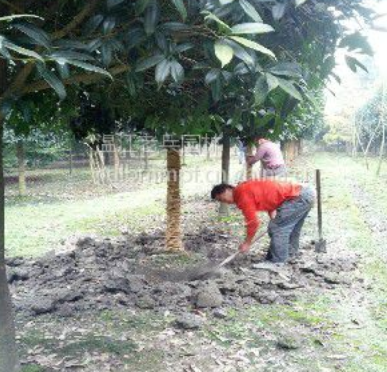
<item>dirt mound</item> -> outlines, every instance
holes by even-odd
[[[163,242],[161,235],[141,236],[135,238],[125,237],[115,240],[86,237],[79,239],[62,253],[49,254],[39,260],[29,260],[21,258],[15,258],[7,260],[8,272],[8,280],[14,299],[16,310],[27,315],[33,315],[55,312],[63,316],[72,316],[76,313],[94,309],[104,310],[114,307],[137,307],[143,309],[186,311],[187,307],[193,305],[199,308],[217,308],[223,306],[239,306],[256,301],[266,304],[275,303],[286,303],[297,298],[299,294],[308,291],[319,291],[323,288],[331,288],[337,285],[351,285],[356,282],[355,277],[357,257],[316,256],[313,246],[305,247],[300,257],[284,267],[267,269],[254,269],[255,255],[245,256],[223,272],[221,277],[203,281],[192,281],[179,275],[208,261],[222,259],[232,252],[233,245],[227,244],[228,238],[204,231],[197,235],[189,237],[187,246],[194,252],[189,256],[174,256],[160,253]]]

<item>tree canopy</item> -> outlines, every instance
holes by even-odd
[[[9,87],[0,98],[4,110],[17,107],[16,101],[52,87],[62,100],[66,95],[66,84],[81,90],[103,91],[104,101],[114,108],[115,115],[135,117],[141,125],[166,132],[199,132],[202,124],[207,131],[208,119],[197,120],[196,125],[192,125],[192,117],[208,117],[208,113],[221,115],[225,124],[231,118],[236,132],[246,127],[248,135],[252,126],[261,128],[271,122],[276,133],[281,133],[286,118],[301,100],[313,100],[313,91],[322,87],[328,77],[339,79],[332,71],[335,65],[335,51],[339,48],[346,49],[348,65],[355,70],[363,67],[357,56],[362,53],[371,54],[372,50],[363,35],[347,21],[354,19],[363,24],[371,25],[376,14],[361,1],[325,1],[189,0],[94,0],[87,3],[73,0],[60,0],[54,2],[30,0],[7,3],[8,11],[4,14],[33,12],[36,16],[2,18],[0,34],[2,39],[0,52],[3,57],[14,59],[9,68]],[[115,80],[106,79],[107,70]],[[80,95],[70,95],[71,100]]]

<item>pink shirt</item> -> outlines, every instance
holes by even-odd
[[[254,157],[255,161],[261,160],[264,169],[276,168],[285,164],[281,150],[280,146],[270,141],[267,141],[260,145]]]

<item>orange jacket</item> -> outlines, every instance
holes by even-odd
[[[270,212],[278,209],[284,201],[300,196],[301,186],[295,184],[265,180],[251,180],[242,183],[236,186],[233,192],[234,200],[236,205],[243,213],[246,221],[247,233],[247,238],[253,238],[259,226],[260,222],[256,215],[257,212],[263,211]]]

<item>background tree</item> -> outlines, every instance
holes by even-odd
[[[376,91],[372,98],[361,107],[356,113],[354,127],[356,142],[354,146],[362,151],[366,164],[368,170],[369,168],[368,156],[370,152],[378,153],[380,159],[377,173],[380,173],[381,161],[385,153],[385,136],[387,119],[386,112],[386,104],[387,100],[385,90],[385,84],[383,83]]]
[[[24,90],[27,79],[35,68],[44,83],[44,88],[53,87],[60,97],[64,97],[63,85],[60,81],[52,72],[48,64],[56,60],[53,54],[54,47],[48,35],[32,24],[20,24],[19,20],[34,18],[34,16],[10,16],[11,9],[2,7],[0,13],[0,33],[0,137],[0,146],[1,152],[0,171],[1,175],[0,184],[0,221],[1,225],[0,230],[0,362],[0,372],[13,372],[19,369],[17,354],[11,301],[7,283],[5,268],[4,216],[3,146],[3,140],[4,121],[10,117],[15,104],[28,90]],[[91,64],[80,62],[82,68],[107,74],[105,71]],[[7,5],[13,9],[18,6],[18,4]],[[72,64],[77,64],[79,60],[71,59]],[[33,50],[38,43],[38,52]],[[67,31],[62,34],[67,35]]]

